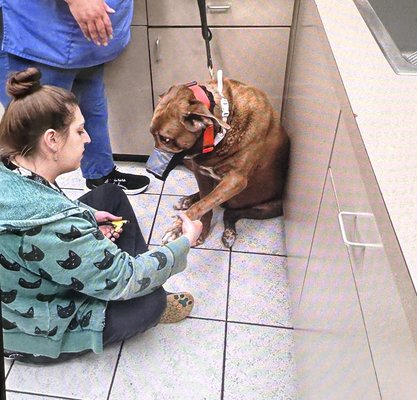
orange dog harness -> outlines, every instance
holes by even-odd
[[[214,124],[210,124],[205,130],[203,134],[203,147],[202,152],[203,154],[208,153],[214,150]],[[206,106],[209,111],[211,106],[210,101],[205,91],[194,81],[189,87],[193,92],[196,98]]]

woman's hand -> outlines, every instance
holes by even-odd
[[[102,45],[107,46],[108,41],[112,39],[113,31],[112,24],[108,14],[112,14],[116,11],[109,7],[104,0],[65,0],[69,7],[70,11],[83,33],[87,40],[91,40],[98,46]]]
[[[179,216],[181,218],[182,222],[182,231],[183,235],[187,237],[189,239],[190,243],[191,246],[195,246],[200,235],[202,231],[202,224],[200,220],[193,221],[190,219],[188,217],[185,213],[180,213]]]
[[[113,242],[119,238],[121,233],[123,232],[123,229],[119,229],[118,231],[115,230],[113,226],[109,224],[110,225],[103,225],[99,226],[100,231],[108,238]],[[97,222],[116,221],[123,219],[121,218],[123,217],[116,216],[108,212],[104,211],[96,211],[95,216]]]

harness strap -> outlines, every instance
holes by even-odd
[[[220,103],[221,105],[222,115],[222,119],[226,124],[227,122],[228,117],[230,114],[229,107],[229,103],[227,99],[224,97],[222,92],[223,90],[223,79],[222,70],[218,70],[217,75],[218,91],[221,97]],[[221,131],[217,134],[214,143],[214,145],[216,145],[223,139],[226,134],[226,129],[222,127]]]
[[[214,125],[212,124],[207,127],[203,133],[203,146],[202,153],[208,153],[214,150],[215,145],[217,145],[223,138],[226,132],[223,128],[223,133],[219,132],[215,138],[214,133]],[[211,113],[214,107],[213,107],[209,98],[205,90],[194,81],[186,85],[188,88],[192,90],[196,98],[204,104]]]
[[[188,86],[193,92],[196,98],[201,102],[211,111],[210,106],[211,106],[210,101],[207,96],[206,93],[201,86],[200,86],[196,83],[192,84],[194,85]]]
[[[203,136],[203,147],[202,152],[203,154],[208,153],[214,150],[214,125],[209,125],[205,130]]]

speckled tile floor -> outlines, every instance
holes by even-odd
[[[203,246],[191,250],[187,269],[169,280],[164,287],[169,291],[188,290],[194,294],[196,301],[192,315],[180,323],[173,325],[161,325],[123,343],[109,347],[102,355],[91,354],[61,365],[44,367],[23,365],[5,360],[6,377],[7,400],[45,400],[49,399],[98,400],[235,400],[296,400],[293,353],[293,333],[289,310],[289,297],[286,276],[286,264],[283,219],[279,218],[264,221],[242,220],[237,223],[238,237],[231,251],[223,247],[221,242],[222,224],[222,210],[215,210],[210,237]],[[158,245],[175,212],[172,207],[179,196],[195,192],[197,188],[193,175],[181,166],[172,172],[165,183],[153,179],[146,193],[130,198],[145,237],[150,245]],[[59,182],[70,198],[82,196],[84,183],[79,170],[61,178]],[[120,168],[127,172],[146,173],[142,163],[119,163]]]

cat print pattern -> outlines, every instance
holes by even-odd
[[[63,233],[55,232],[56,236],[61,240],[65,242],[70,242],[82,236],[80,231],[73,225],[72,225],[70,229],[70,232],[66,233]]]
[[[94,265],[100,270],[105,270],[111,267],[113,263],[114,259],[114,255],[110,253],[106,248],[104,251],[104,254],[105,256],[103,260],[99,262],[95,262]]]
[[[14,289],[8,292],[5,292],[0,289],[1,299],[2,302],[6,304],[9,304],[16,300],[17,290]]]
[[[1,265],[6,269],[12,271],[20,271],[20,270],[22,266],[16,262],[11,263],[11,262],[6,259],[1,253],[0,256],[0,265]]]
[[[57,313],[60,318],[68,318],[73,315],[76,310],[75,302],[72,299],[67,307],[60,306],[62,305],[57,305]]]
[[[19,255],[23,260],[30,261],[39,261],[43,260],[44,256],[45,256],[42,250],[36,246],[32,244],[32,248],[31,252],[24,252],[22,246],[19,247]]]
[[[57,263],[63,268],[68,270],[72,270],[78,268],[81,264],[82,261],[80,256],[70,249],[68,253],[69,257],[65,260],[57,260]]]

